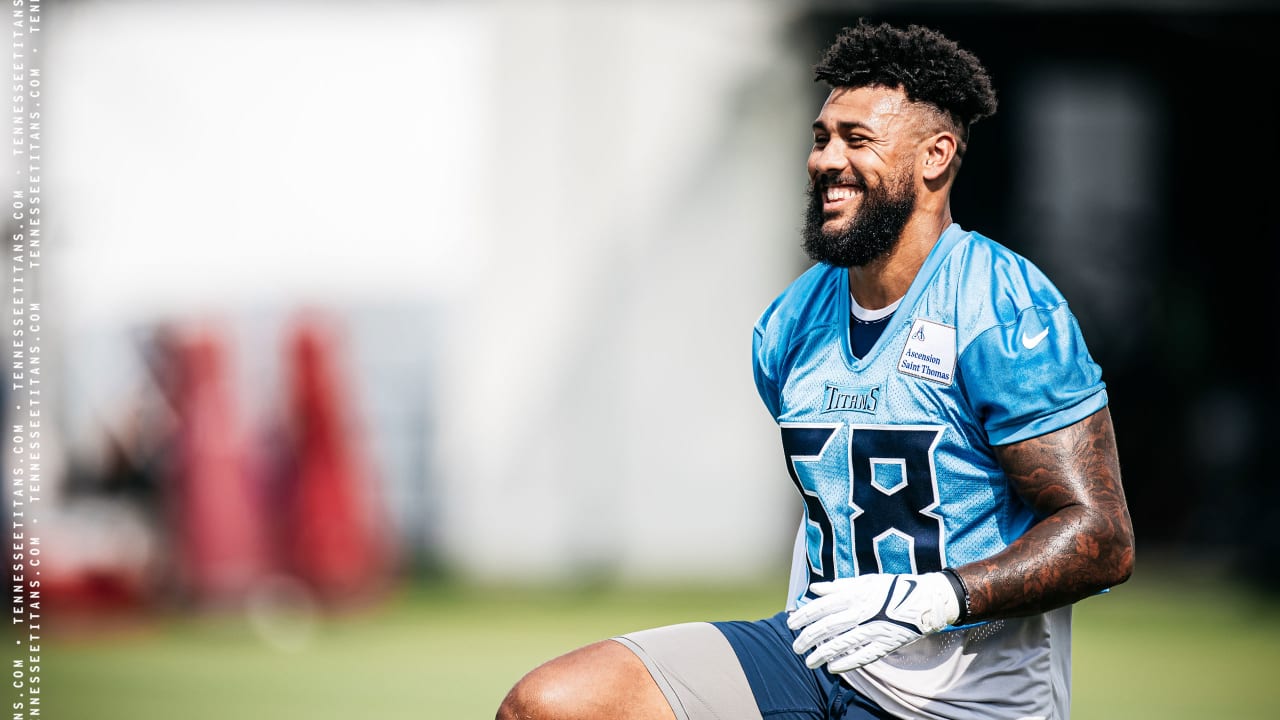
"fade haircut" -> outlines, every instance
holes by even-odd
[[[957,155],[962,156],[967,145],[970,125],[995,113],[997,102],[989,74],[976,57],[939,32],[919,25],[910,25],[903,29],[885,23],[873,24],[862,18],[855,26],[844,28],[814,68],[815,82],[825,82],[833,88],[854,88],[876,86],[901,89],[909,101],[931,106],[950,119],[959,137]]]

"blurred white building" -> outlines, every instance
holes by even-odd
[[[270,415],[279,379],[282,323],[298,308],[321,307],[340,313],[360,420],[397,533],[412,552],[438,553],[455,569],[477,579],[563,579],[599,573],[630,579],[732,579],[777,571],[782,578],[799,509],[783,466],[775,428],[755,394],[750,363],[751,328],[758,313],[805,264],[798,242],[812,101],[808,63],[788,46],[786,6],[765,2],[595,4],[545,1],[532,3],[183,3],[72,3],[45,8],[47,260],[42,286],[56,336],[52,382],[62,389],[57,420],[66,454],[90,459],[121,422],[121,409],[150,385],[141,352],[148,329],[167,322],[216,322],[234,337],[243,422],[249,427]],[[63,525],[68,536],[90,537],[91,512]]]

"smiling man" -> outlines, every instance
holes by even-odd
[[[757,388],[780,430],[785,467],[803,502],[787,608],[766,620],[685,624],[645,630],[589,645],[543,664],[517,682],[498,711],[498,719],[663,718],[1028,720],[1069,717],[1071,604],[1127,580],[1133,564],[1133,540],[1104,382],[1062,294],[1029,260],[953,221],[949,197],[974,123],[996,111],[989,75],[974,56],[934,30],[863,22],[841,32],[814,71],[832,90],[813,124],[814,142],[808,161],[811,190],[802,244],[816,263],[773,300],[756,323],[753,348]]]

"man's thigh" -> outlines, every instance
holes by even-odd
[[[679,720],[722,720],[729,718],[748,720],[821,720],[845,717],[845,706],[852,692],[824,670],[811,671],[791,649],[794,636],[785,625],[785,613],[773,618],[752,622],[690,623],[631,633],[614,639],[630,648],[645,663]]]

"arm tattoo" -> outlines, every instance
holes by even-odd
[[[956,568],[971,593],[971,619],[978,620],[1034,614],[1065,605],[1127,580],[1132,570],[1134,547],[1132,528],[1121,482],[1113,426],[1107,408],[1075,424],[1043,436],[995,449],[1012,487],[1041,519],[1023,535],[996,555]]]

